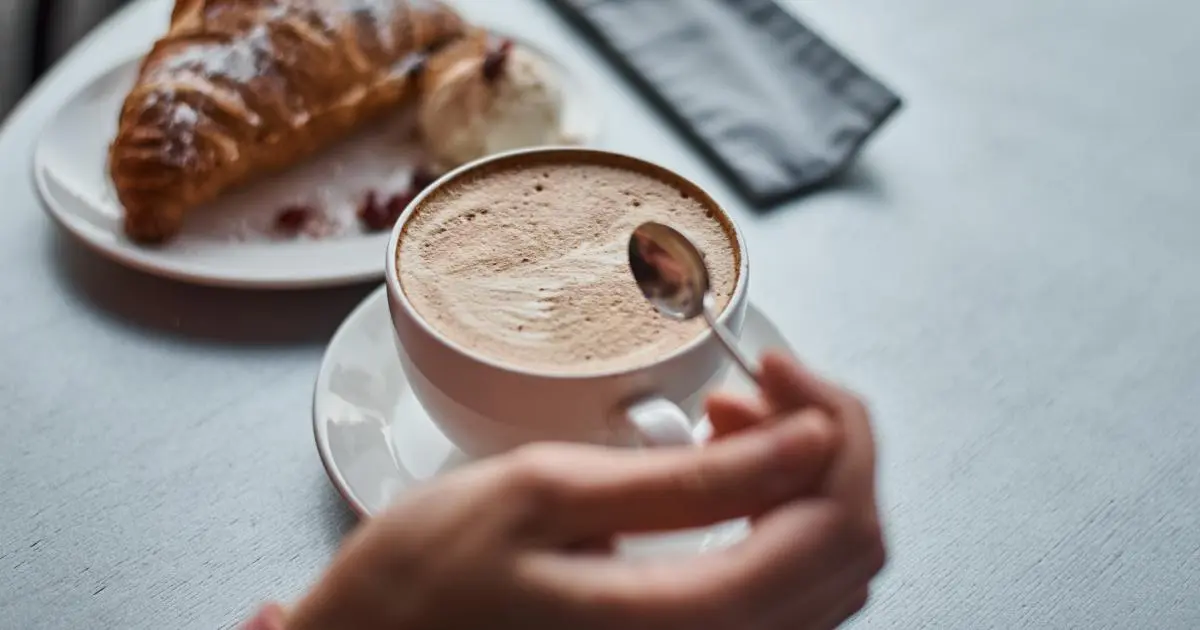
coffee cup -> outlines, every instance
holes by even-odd
[[[573,295],[558,282],[551,297],[544,298],[534,270],[517,281],[469,284],[459,276],[462,265],[443,272],[425,266],[424,259],[440,264],[440,258],[424,251],[444,247],[447,255],[479,250],[480,264],[517,269],[526,259],[506,261],[504,248],[481,242],[518,242],[549,247],[556,243],[528,236],[504,214],[510,212],[530,220],[529,232],[563,233],[565,243],[579,231],[572,219],[559,228],[531,213],[588,199],[587,186],[597,186],[597,199],[641,212],[637,178],[644,178],[646,203],[686,207],[679,216],[698,210],[718,227],[733,261],[726,278],[720,319],[735,335],[740,333],[746,312],[749,270],[744,239],[730,217],[702,188],[671,170],[634,157],[594,149],[548,147],[507,152],[465,165],[441,177],[412,201],[397,221],[387,249],[386,285],[396,347],[412,391],[441,431],[466,454],[480,458],[533,442],[564,441],[613,446],[691,445],[705,396],[722,380],[731,363],[716,337],[699,322],[689,322],[694,328],[664,328],[661,337],[683,330],[695,332],[680,343],[635,359],[604,360],[581,354],[580,362],[554,366],[530,360],[520,339],[559,338],[573,347],[540,349],[557,360],[559,354],[582,353],[571,334],[606,334],[630,323],[622,313],[634,312],[644,328],[659,328],[648,302],[595,313],[613,320],[596,322],[585,308],[577,327],[542,333],[519,332],[526,326],[546,325],[545,309],[570,304]],[[596,238],[604,240],[605,273],[616,273],[615,245],[631,232],[597,229]],[[640,329],[629,329],[629,334],[614,337],[596,352],[634,343],[626,337],[659,339]],[[444,244],[445,231],[468,223],[476,239]],[[637,287],[626,267],[628,288],[613,276],[611,294],[628,297]],[[578,223],[608,220],[610,213],[580,218]],[[489,198],[490,177],[506,182]],[[445,212],[448,218],[434,227],[430,215]],[[497,294],[520,302],[489,304]],[[508,344],[501,326],[511,326],[512,344]],[[491,325],[481,334],[467,325]],[[536,182],[518,192],[524,177]],[[491,203],[506,204],[487,215]],[[564,206],[561,212],[591,212]],[[486,221],[495,221],[494,229],[482,227]],[[530,296],[514,296],[524,287]]]

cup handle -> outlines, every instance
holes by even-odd
[[[638,401],[625,409],[625,417],[637,434],[644,446],[656,447],[675,446],[688,446],[697,444],[689,418],[678,405],[664,398],[656,396]]]

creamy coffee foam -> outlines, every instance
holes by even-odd
[[[703,321],[675,322],[658,314],[643,298],[628,267],[627,250],[629,235],[643,221],[654,220],[673,226],[694,241],[706,257],[718,308],[725,308],[736,286],[739,258],[729,230],[702,203],[670,185],[640,172],[593,164],[548,163],[513,166],[452,184],[431,196],[405,227],[398,247],[398,273],[403,290],[421,317],[450,339],[492,359],[529,369],[562,373],[583,373],[642,366],[686,344],[706,328]]]

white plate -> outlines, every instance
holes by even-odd
[[[395,350],[385,288],[380,288],[351,313],[335,334],[326,351],[315,386],[313,409],[314,432],[319,456],[334,486],[360,517],[380,513],[399,495],[415,484],[451,470],[469,461],[436,427],[411,392]],[[686,532],[669,536],[640,537],[638,541],[623,540],[622,549],[635,554],[696,550],[725,544],[745,533],[741,523],[731,527]],[[792,351],[778,330],[752,303],[748,309],[740,346],[752,357],[770,348]],[[752,393],[755,385],[737,370],[731,370],[721,389],[737,393]],[[697,431],[704,438],[711,430],[705,421]]]
[[[107,148],[116,131],[119,110],[136,77],[140,57],[117,65],[77,92],[48,123],[37,143],[34,156],[34,180],[50,216],[91,248],[119,262],[148,273],[199,284],[251,288],[306,288],[354,283],[382,278],[388,233],[363,233],[354,214],[366,191],[375,190],[384,195],[406,187],[418,156],[416,143],[406,139],[411,127],[402,117],[362,134],[286,173],[226,195],[206,209],[192,214],[181,235],[165,246],[151,249],[134,244],[123,235],[120,207],[107,174]],[[596,140],[601,124],[588,88],[578,75],[529,42],[514,37],[517,42],[540,56],[561,80],[565,103],[564,132],[586,145]],[[283,238],[273,226],[281,209],[296,204],[321,206],[335,233],[321,238]]]

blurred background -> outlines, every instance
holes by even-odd
[[[130,0],[0,0],[0,41],[11,42],[5,53],[0,59],[0,120],[5,119],[12,109],[37,78],[76,42],[107,16]]]

